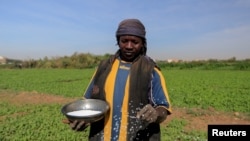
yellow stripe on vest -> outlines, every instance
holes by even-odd
[[[127,130],[128,120],[129,115],[128,111],[129,101],[128,103],[129,95],[129,84],[130,78],[128,75],[128,78],[126,82],[125,91],[123,102],[122,107],[121,123],[120,128],[119,137],[119,141],[127,141],[127,132],[128,128]]]
[[[109,141],[111,140],[112,126],[112,120],[113,108],[112,110],[113,104],[113,98],[115,83],[117,72],[119,65],[119,60],[116,59],[114,63],[113,62],[113,66],[112,69],[108,75],[106,80],[104,89],[105,91],[106,96],[106,100],[109,104],[110,108],[111,106],[109,114],[105,116],[105,120],[104,135],[104,141]]]
[[[163,87],[163,89],[165,96],[166,97],[169,104],[169,107],[167,109],[171,114],[172,112],[170,101],[168,94],[167,88],[166,87],[166,83],[164,79],[164,77],[161,72],[157,69],[153,69],[159,74],[160,78],[161,84]]]

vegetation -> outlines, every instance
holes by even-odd
[[[167,63],[164,61],[158,61],[157,63],[161,68],[176,69],[181,69],[179,70],[186,69],[190,69],[209,70],[250,70],[250,59],[240,60],[236,60],[236,58],[231,58],[227,60],[219,60],[215,59],[203,60],[192,61],[186,62],[188,61],[183,61]]]
[[[239,112],[250,116],[250,99],[249,95],[250,87],[250,59],[238,60],[234,57],[227,60],[219,60],[213,59],[207,60],[191,61],[187,62],[183,61],[176,62],[156,61],[162,72],[166,80],[171,102],[174,107],[191,109],[192,108],[208,109],[212,108],[218,111],[229,112]],[[71,56],[57,57],[49,59],[48,57],[37,60],[16,61],[12,59],[10,63],[4,65],[0,65],[1,70],[0,77],[0,97],[2,92],[4,93],[35,92],[41,94],[46,94],[62,96],[66,98],[80,98],[86,89],[96,67],[102,59],[108,58],[110,55],[99,56],[90,54],[75,53]],[[0,100],[0,141],[17,140],[86,140],[88,135],[88,128],[83,132],[74,132],[66,125],[61,122],[64,117],[60,112],[62,105],[58,104],[43,104],[25,105],[19,106]],[[206,132],[197,130],[185,131],[184,128],[188,121],[184,119],[174,119],[167,125],[162,124],[162,139],[165,141],[179,140],[180,141],[205,141],[207,138]],[[199,113],[194,113],[190,110],[195,116],[199,116]]]
[[[28,60],[25,60],[20,63],[20,61],[18,62],[11,62],[5,65],[0,65],[0,68],[65,68],[63,69],[68,68],[66,69],[73,68],[81,69],[86,68],[92,68],[96,66],[100,61],[111,55],[107,54],[106,54],[102,56],[100,55],[95,55],[88,53],[77,53],[78,52],[75,53],[69,57],[70,56],[59,57],[55,57],[51,58],[45,57],[42,59],[36,60],[32,59]]]
[[[167,67],[161,69],[166,80],[169,93],[171,100],[171,104],[175,107],[196,108],[207,109],[211,107],[218,111],[233,112],[238,112],[246,114],[250,116],[250,99],[249,95],[250,89],[250,71],[234,70],[206,70],[188,69],[184,70],[176,69],[170,69]],[[0,99],[0,104],[1,108],[0,113],[0,141],[17,140],[86,140],[89,128],[83,132],[74,132],[66,125],[61,122],[64,117],[60,112],[62,105],[53,103],[51,104],[40,104],[32,105],[32,104],[20,106],[5,102]],[[52,95],[58,95],[70,98],[80,98],[84,92],[95,69],[92,68],[88,69],[6,69],[2,69],[0,75],[0,97],[1,93],[30,92],[44,93]],[[184,141],[199,141],[206,140],[206,132],[197,130],[185,131],[184,128],[188,121],[184,119],[174,119],[167,125],[162,125],[162,140],[167,141],[177,140]]]
[[[21,107],[9,104],[10,103],[0,102],[1,110],[0,117],[6,116],[2,122],[0,119],[0,141],[15,141],[13,140],[21,141],[59,141],[82,140],[86,139],[87,135],[87,131],[82,133],[72,132],[70,128],[61,122],[62,116],[59,111],[60,111],[61,105],[56,104],[42,105],[44,104],[38,105],[25,105]],[[18,116],[13,116],[16,114]]]
[[[51,58],[45,57],[43,59],[35,60],[33,59],[21,61],[19,59],[18,61],[12,60],[8,63],[4,65],[0,65],[0,68],[54,68],[61,68],[74,69],[72,68],[78,69],[93,68],[97,66],[101,60],[107,58],[111,55],[110,54],[100,55],[95,55],[88,53],[77,53],[77,52],[70,56],[59,57],[55,57]],[[178,60],[178,62],[170,62],[159,60],[155,62],[162,68],[175,69],[193,69],[212,70],[216,69],[233,70],[250,70],[250,59],[241,60],[237,60],[235,59],[237,58],[233,57],[226,60],[220,60],[214,59],[204,60],[190,61],[186,61]]]
[[[41,93],[46,93],[65,96],[68,97],[74,97],[82,95],[90,80],[94,71],[94,69],[25,69],[19,70],[13,69],[7,70],[3,69],[5,70],[1,70],[0,77],[0,89],[4,90],[25,91],[35,91]]]

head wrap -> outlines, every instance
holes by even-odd
[[[145,27],[144,26],[141,22],[140,20],[136,19],[126,19],[122,21],[121,21],[116,32],[116,37],[118,37],[122,35],[132,35],[140,37],[146,39],[145,35],[146,35]]]

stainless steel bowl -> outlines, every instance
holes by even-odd
[[[102,100],[94,99],[84,99],[80,100],[77,100],[69,103],[63,106],[61,110],[62,114],[66,116],[69,120],[73,121],[75,120],[88,122],[89,123],[97,121],[103,118],[108,111],[109,110],[109,106],[108,103]],[[68,114],[69,112],[78,111],[81,110],[83,110],[84,113],[84,110],[91,110],[100,111],[100,113],[94,115],[78,116],[73,116]]]

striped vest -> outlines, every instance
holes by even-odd
[[[133,62],[130,71],[130,79],[129,94],[129,98],[130,104],[128,104],[128,112],[130,116],[136,117],[136,112],[132,112],[139,108],[141,109],[144,106],[149,103],[150,82],[151,80],[153,69],[157,67],[153,60],[152,60],[146,56],[141,55]],[[91,98],[105,100],[105,94],[104,87],[106,79],[112,67],[114,61],[118,56],[118,52],[112,56],[107,60],[102,61],[98,67],[97,71],[94,78],[94,86],[92,91]],[[127,130],[130,130],[133,128],[133,132],[127,131],[127,141],[137,141],[135,140],[143,141],[160,141],[160,125],[156,123],[151,123],[146,128],[142,129],[132,127],[135,124],[128,124]],[[102,133],[104,128],[104,119],[99,121],[91,124],[89,139],[91,141],[103,141]],[[143,126],[137,122],[135,118],[128,118],[128,123],[134,123],[138,123],[138,127]]]

